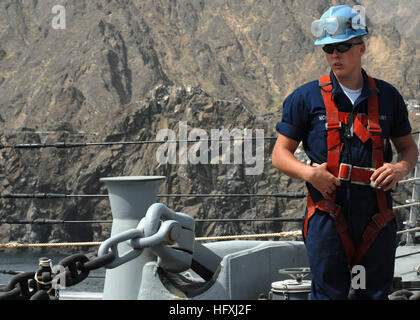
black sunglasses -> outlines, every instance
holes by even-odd
[[[356,43],[340,43],[336,45],[328,44],[322,47],[323,51],[329,54],[333,54],[335,48],[339,53],[343,53],[347,52],[350,48],[356,45],[362,44],[364,42],[358,42]]]

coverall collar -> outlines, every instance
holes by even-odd
[[[362,68],[363,85],[361,94],[355,102],[353,109],[362,102],[366,99],[367,99],[374,94],[375,94],[375,90],[378,91],[377,89],[370,89],[369,86],[369,81],[368,76],[365,70]],[[330,72],[330,77],[332,82],[333,88],[332,95],[334,96],[338,94],[343,94],[344,96],[344,93],[341,87],[332,70]]]

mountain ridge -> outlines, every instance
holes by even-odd
[[[212,129],[263,129],[265,137],[276,137],[275,123],[281,119],[282,101],[297,87],[329,71],[321,49],[314,47],[309,24],[331,5],[345,2],[341,1],[284,1],[192,0],[188,1],[126,0],[110,1],[102,0],[58,1],[65,8],[66,30],[52,29],[51,22],[55,15],[50,11],[57,1],[18,1],[4,0],[0,6],[0,120],[1,127],[0,140],[4,145],[13,143],[121,141],[155,140],[160,129],[178,130],[180,121],[185,121],[190,129],[197,128],[208,132]],[[88,194],[107,193],[100,181],[100,177],[127,175],[166,175],[167,179],[160,188],[160,193],[258,193],[274,193],[287,190],[304,191],[304,183],[286,177],[271,166],[270,154],[275,141],[266,139],[264,146],[264,171],[258,176],[245,175],[246,165],[225,164],[211,165],[159,165],[156,160],[157,145],[131,146],[117,145],[105,148],[100,146],[74,149],[0,150],[2,193],[58,192]],[[399,90],[407,101],[414,130],[419,130],[418,90],[420,82],[417,23],[420,4],[415,1],[387,1],[378,5],[376,1],[346,2],[350,6],[361,4],[366,6],[370,35],[367,39],[368,51],[362,62],[368,73],[391,83]],[[198,218],[303,216],[305,204],[301,199],[233,199],[220,197],[205,199],[162,199],[170,207]],[[110,219],[109,201],[96,199],[73,199],[69,201],[18,200],[0,199],[0,217],[27,218],[52,218],[68,220],[93,219]],[[21,226],[1,225],[0,241],[29,241],[102,240],[109,235],[109,226]],[[205,235],[268,232],[301,228],[298,223],[256,222],[241,225],[237,223],[201,223],[197,228],[197,235]],[[404,192],[406,198],[411,194],[407,186]],[[298,157],[306,159],[300,148]]]

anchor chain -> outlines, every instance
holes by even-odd
[[[37,292],[37,288],[36,284],[34,280],[35,272],[25,272],[17,275],[12,278],[9,282],[5,288],[4,292],[0,292],[0,300],[28,300]]]
[[[116,257],[110,264],[103,266],[106,268],[115,268],[136,258],[141,254],[145,248],[174,243],[177,239],[180,233],[181,225],[179,222],[172,220],[163,221],[161,222],[158,230],[150,236],[144,237],[144,225],[143,220],[138,224],[137,228],[130,229],[111,237],[102,243],[98,251],[98,256],[100,257],[111,253]],[[118,244],[122,243],[123,241],[133,248],[121,255],[119,255],[118,248]]]
[[[136,258],[142,253],[145,248],[151,248],[163,245],[170,245],[176,242],[181,234],[182,224],[174,220],[168,220],[162,221],[156,216],[145,225],[145,219],[141,220],[136,228],[130,229],[111,237],[102,243],[95,258],[90,260],[85,254],[77,253],[69,256],[61,260],[57,265],[53,267],[50,260],[46,258],[40,258],[40,269],[35,272],[27,272],[18,274],[11,279],[3,292],[0,292],[0,300],[58,300],[59,288],[66,288],[78,284],[88,277],[90,271],[104,267],[107,268],[114,268],[130,261]],[[124,243],[132,248],[123,254],[119,256],[118,245]]]
[[[110,252],[104,255],[90,259],[85,254],[73,254],[63,259],[54,267],[40,264],[40,269],[35,272],[28,272],[20,273],[11,278],[3,292],[0,292],[0,300],[54,300],[58,299],[58,292],[59,288],[67,287],[75,285],[83,281],[88,276],[90,271],[100,268],[112,262],[115,258],[114,253]]]

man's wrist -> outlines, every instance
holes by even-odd
[[[402,160],[394,164],[396,169],[399,174],[400,177],[399,178],[401,179],[407,175],[409,174],[410,170],[409,164],[406,161]]]
[[[309,181],[311,181],[313,174],[313,167],[309,165],[305,165],[305,166],[302,171],[302,179],[307,182],[312,183]]]

